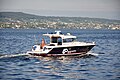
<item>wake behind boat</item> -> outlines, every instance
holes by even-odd
[[[48,34],[47,32],[47,34],[43,34],[43,36],[48,36],[50,39],[50,43],[48,44],[46,44],[44,39],[43,38],[41,44],[37,44],[32,47],[32,50],[27,52],[29,54],[36,56],[42,56],[46,57],[51,56],[67,56],[80,55],[84,55],[89,51],[95,46],[95,44],[93,41],[92,43],[82,42],[76,41],[76,39],[77,37],[72,35],[69,33],[68,33],[65,35],[60,32],[62,31],[55,31],[55,33]]]

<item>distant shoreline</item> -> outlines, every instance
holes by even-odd
[[[112,20],[108,19],[96,18],[80,17],[62,17],[46,16],[40,16],[29,14],[24,13],[20,12],[0,12],[0,28],[6,28],[21,29],[21,28],[24,29],[36,28],[37,29],[107,29],[116,30],[120,30],[120,20]]]
[[[45,29],[33,28],[0,28],[0,30],[8,30],[6,29],[11,30],[120,30],[120,29],[66,29],[68,28],[62,29]]]

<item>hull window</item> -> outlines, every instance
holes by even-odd
[[[65,43],[68,42],[72,42],[76,40],[73,38],[69,38],[67,39],[63,39],[64,44]]]

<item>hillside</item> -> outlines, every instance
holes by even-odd
[[[62,17],[46,16],[40,16],[29,14],[24,13],[20,12],[0,12],[0,28],[36,28],[45,29],[43,28],[47,29],[50,28],[54,29],[69,28],[85,29],[120,29],[120,20],[112,20],[108,19],[96,18],[80,17]]]
[[[39,16],[28,14],[20,12],[0,12],[0,18],[6,18],[4,17],[11,18],[15,18],[20,19],[18,18],[29,19],[33,19],[31,18],[35,19],[33,18],[38,18]]]

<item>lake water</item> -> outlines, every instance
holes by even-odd
[[[19,55],[25,53],[29,50],[31,50],[31,48],[36,42],[40,42],[42,38],[42,34],[45,33],[55,31],[53,30],[48,30],[30,29],[0,29],[0,80],[120,80],[120,30],[66,30],[62,30],[64,34],[65,33],[69,32],[73,34],[74,35],[78,36],[77,40],[80,41],[93,42],[93,40],[97,44],[89,53],[93,54],[91,56],[77,57],[61,57],[57,58],[39,57],[25,56]],[[45,37],[47,43],[48,41],[49,43],[49,39]]]

